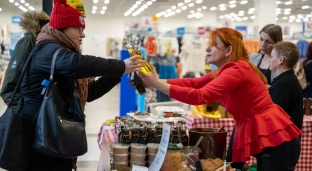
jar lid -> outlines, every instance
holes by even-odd
[[[176,145],[178,144],[169,143],[168,145],[168,149],[171,150],[179,150],[180,148]]]

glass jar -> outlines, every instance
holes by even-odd
[[[178,148],[176,144],[169,144],[168,147],[167,152],[162,166],[160,170],[161,171],[178,171],[181,167],[181,155],[180,148]]]
[[[188,156],[193,155],[197,158],[199,158],[199,153],[201,153],[202,152],[200,148],[197,147],[195,150],[195,146],[183,146],[181,149],[181,159],[182,167],[189,167],[189,164],[187,158]]]

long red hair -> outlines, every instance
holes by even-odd
[[[239,60],[240,59],[245,59],[248,63],[253,69],[254,71],[260,78],[265,84],[267,84],[267,80],[266,78],[261,72],[249,59],[249,55],[244,45],[243,40],[242,34],[236,30],[235,30],[231,28],[224,27],[216,29],[210,32],[210,38],[212,45],[219,49],[221,49],[221,48],[217,46],[216,40],[216,36],[218,36],[226,47],[232,46],[232,51],[228,57],[227,56],[226,62],[234,62]],[[215,73],[215,77],[217,76],[220,70],[220,68],[219,68],[213,73]]]

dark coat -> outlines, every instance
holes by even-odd
[[[293,70],[289,70],[285,72],[284,72],[279,75],[274,79],[270,88],[269,87],[269,92],[274,103],[275,103],[281,107],[291,118],[292,122],[300,129],[302,129],[303,117],[303,105],[302,88]]]
[[[102,96],[113,88],[117,84],[119,83],[123,74],[124,74],[125,66],[124,62],[120,60],[108,59],[93,56],[83,55],[64,49],[59,52],[56,60],[54,78],[55,78],[59,92],[63,99],[69,104],[69,99],[74,88],[74,80],[82,78],[87,78],[101,76],[98,80],[89,83],[88,92],[88,97],[87,101],[90,102]],[[42,41],[38,44],[37,44],[28,69],[23,79],[21,87],[21,92],[23,99],[23,104],[20,113],[32,118],[34,118],[42,102],[43,98],[41,94],[43,87],[41,84],[43,80],[49,78],[52,57],[54,53],[61,45],[55,42],[49,41]]]

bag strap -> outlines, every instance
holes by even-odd
[[[23,78],[30,63],[30,61],[34,52],[37,48],[37,46],[34,46],[29,55],[28,58],[23,66],[21,75],[20,76],[18,80],[18,82],[17,82],[12,95],[9,104],[8,102],[8,107],[10,107],[14,99],[17,92],[18,87],[20,87],[21,83]]]
[[[55,66],[56,58],[58,54],[63,48],[59,47],[61,48],[59,48],[54,52],[51,65],[50,76],[49,80],[52,81],[54,78],[54,72]]]

